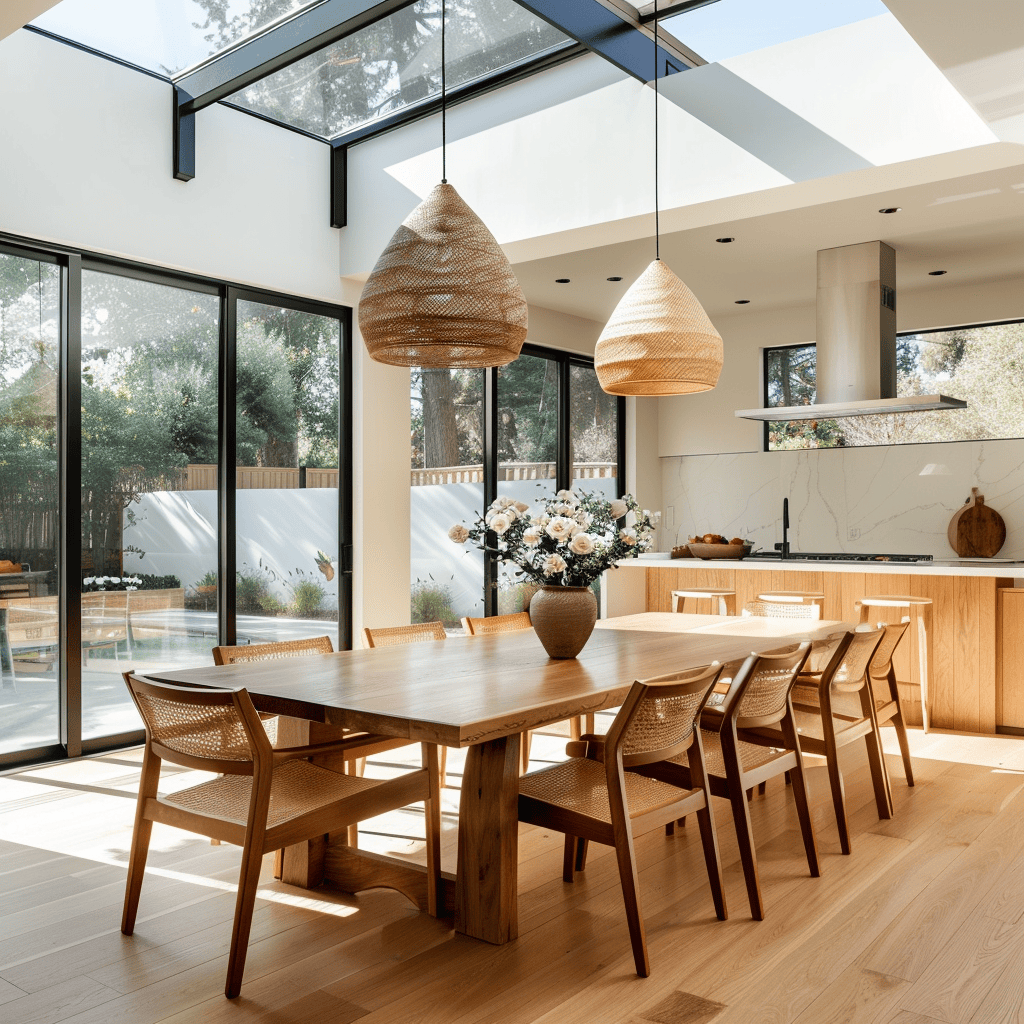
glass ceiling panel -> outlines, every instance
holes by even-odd
[[[663,20],[662,25],[677,39],[709,62],[716,62],[886,13],[888,9],[881,0],[776,0],[770,3],[760,0],[718,0],[707,5]]]
[[[318,3],[322,0],[63,0],[59,4],[34,20],[32,25],[140,67],[170,77],[266,27],[272,22]]]
[[[229,97],[228,102],[324,138],[332,138],[440,94],[440,0],[419,1]],[[510,0],[448,0],[446,47],[447,85],[449,89],[484,78],[572,41],[568,37]]]

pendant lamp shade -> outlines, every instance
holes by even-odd
[[[491,233],[450,184],[440,183],[402,223],[379,258],[363,289],[358,312],[360,329],[371,359],[392,365],[429,367],[496,367],[515,360],[527,335],[527,301],[508,261]]]
[[[633,396],[667,396],[704,391],[716,387],[723,363],[723,342],[704,310],[688,287],[659,259],[655,259],[623,296],[601,334],[595,348],[595,369],[603,390],[611,394]]]

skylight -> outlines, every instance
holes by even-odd
[[[321,0],[64,0],[30,23],[35,27],[162,75],[171,77],[267,27],[271,23],[313,6]]]
[[[889,12],[882,0],[776,0],[771,3],[760,0],[717,0],[707,5],[664,20],[663,26],[688,47],[709,62],[716,62]]]
[[[440,94],[440,0],[421,0],[232,95],[225,101],[324,138],[333,138]],[[573,40],[510,0],[475,0],[471,3],[449,3],[446,45],[447,85],[450,89],[492,76],[552,50],[571,44]]]

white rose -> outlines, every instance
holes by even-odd
[[[571,534],[572,528],[575,524],[573,520],[559,516],[551,519],[546,528],[548,535],[558,541],[562,541],[568,538]]]
[[[492,517],[489,524],[490,528],[499,536],[505,533],[513,523],[513,516],[506,512],[499,512]]]
[[[556,492],[556,497],[565,500],[571,501],[575,504],[578,500],[573,491],[566,489],[561,489]]]
[[[592,553],[595,547],[595,538],[591,535],[584,532],[575,534],[569,544],[570,550],[576,554],[585,555]]]
[[[469,532],[467,528],[460,524],[455,524],[448,532],[449,539],[456,543],[463,543],[469,538]]]
[[[626,515],[628,508],[626,502],[621,499],[617,499],[610,502],[609,513],[612,519],[619,519]]]
[[[550,521],[550,517],[542,514],[534,516],[531,520],[531,525],[543,528],[547,526]]]
[[[497,510],[501,510],[507,508],[516,504],[515,500],[507,496],[499,496],[492,502],[491,507]]]
[[[115,584],[121,583],[121,577],[109,577],[108,582]]]
[[[542,571],[548,576],[554,575],[564,571],[567,564],[561,556],[553,552],[547,556],[542,564]]]
[[[589,527],[593,521],[593,516],[591,513],[581,510],[575,513],[575,517],[576,521],[585,527]]]
[[[622,529],[619,533],[619,539],[627,545],[632,546],[636,544],[636,532],[632,529]]]
[[[88,577],[83,579],[83,584],[89,585],[95,582],[95,577]]]
[[[540,542],[542,538],[542,533],[540,529],[536,527],[531,527],[524,532],[522,538],[523,542],[529,547],[536,547]]]

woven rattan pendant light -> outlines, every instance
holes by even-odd
[[[660,259],[660,234],[658,196],[658,142],[657,1],[654,22],[655,86],[655,203],[656,249],[655,259],[621,298],[600,336],[595,349],[595,367],[600,384],[605,392],[618,395],[663,396],[706,391],[716,386],[723,363],[722,339],[693,293]]]
[[[445,48],[445,5],[442,1],[441,69],[442,73],[442,181],[403,222],[379,258],[363,289],[358,310],[360,330],[371,358],[386,364],[434,368],[489,367],[505,365],[517,358],[527,334],[527,301],[508,261],[488,229],[446,180]]]

